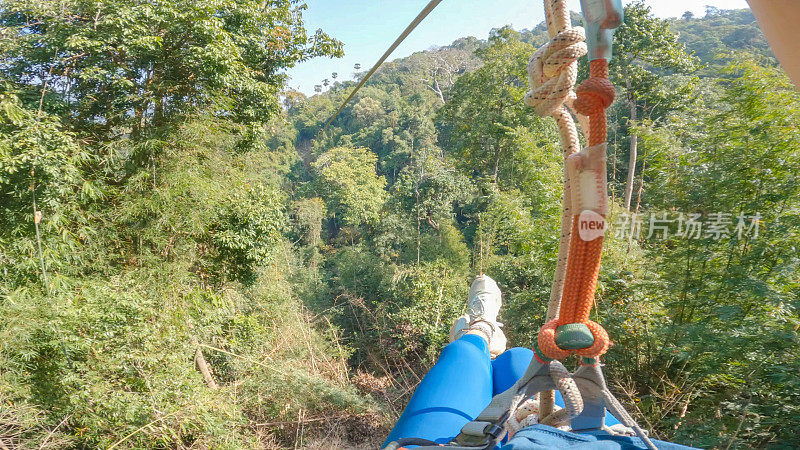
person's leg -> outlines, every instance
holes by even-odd
[[[488,276],[481,274],[472,282],[467,300],[467,313],[456,320],[450,330],[451,342],[442,352],[437,362],[420,383],[403,413],[383,445],[404,438],[419,438],[446,444],[456,436],[464,425],[474,419],[491,401],[493,390],[491,355],[503,353],[506,346],[506,339],[497,318],[502,302],[502,294],[496,282]]]
[[[473,334],[467,334],[444,348],[437,362],[419,384],[409,403],[383,445],[402,438],[422,438],[442,443],[446,443],[456,436],[464,425],[475,418],[491,400],[493,384],[489,350],[487,342],[483,337]]]
[[[505,391],[513,385],[525,372],[533,357],[533,351],[527,348],[515,347],[506,351],[500,355],[492,362],[493,370],[493,396]]]

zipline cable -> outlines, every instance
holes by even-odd
[[[406,28],[360,81],[318,134],[317,138],[323,134],[344,108],[366,82],[377,70],[393,52],[407,37],[443,0],[431,0],[419,14]]]

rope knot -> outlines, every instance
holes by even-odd
[[[566,101],[574,94],[572,90],[577,78],[577,60],[587,53],[584,29],[579,27],[565,29],[553,36],[550,41],[537,50],[530,60],[528,67],[529,80],[531,89],[525,97],[526,104],[533,107],[536,113],[541,116],[551,115]]]
[[[587,116],[590,116],[603,113],[613,102],[616,94],[614,86],[608,78],[596,77],[590,77],[582,82],[576,89],[577,98],[574,104],[577,113]]]
[[[567,369],[559,361],[554,361],[548,364],[549,376],[561,394],[564,401],[564,407],[555,406],[552,412],[545,416],[541,416],[540,400],[534,397],[528,399],[511,412],[506,424],[509,432],[509,436],[512,436],[522,429],[539,423],[553,427],[568,426],[571,420],[581,414],[584,409],[584,399],[579,387]]]

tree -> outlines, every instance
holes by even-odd
[[[326,202],[328,210],[343,223],[350,226],[357,226],[371,223],[378,219],[385,197],[384,188],[386,184],[385,178],[375,173],[377,157],[366,148],[336,147],[322,154],[313,164],[316,173],[315,188]]]
[[[668,21],[656,18],[651,12],[651,8],[639,0],[625,7],[625,23],[617,30],[614,43],[614,62],[611,66],[612,80],[618,85],[625,87],[625,97],[629,110],[629,126],[635,125],[645,105],[660,105],[662,111],[680,105],[681,91],[665,89],[659,78],[670,72],[688,72],[695,67],[693,57],[687,53],[684,45],[679,43],[677,35],[670,31]],[[629,160],[623,202],[624,207],[630,211],[631,200],[635,178],[638,153],[638,135],[633,131],[630,135]]]
[[[148,127],[163,127],[188,114],[212,105],[216,111],[242,123],[265,122],[280,111],[277,87],[285,81],[283,69],[316,56],[342,56],[342,44],[320,31],[309,38],[301,20],[302,6],[294,6],[290,0],[220,2],[209,0],[184,0],[118,2],[114,0],[50,2],[13,0],[4,3],[0,15],[0,23],[13,44],[6,46],[0,76],[18,84],[26,101],[38,103],[43,83],[48,88],[44,100],[45,111],[56,111],[77,130],[89,132],[102,139],[112,139],[129,131],[134,138],[140,137]]]
[[[726,69],[727,80],[721,82],[722,95],[709,102],[711,110],[693,109],[665,126],[643,129],[644,143],[653,153],[650,175],[656,185],[649,197],[651,210],[702,213],[703,233],[698,237],[677,236],[649,248],[651,257],[656,259],[660,278],[652,295],[663,298],[672,319],[662,325],[663,343],[650,359],[666,366],[659,373],[670,373],[677,366],[703,394],[695,397],[686,420],[714,422],[681,432],[702,447],[766,446],[797,435],[800,411],[796,404],[798,379],[786,375],[800,370],[797,347],[798,263],[795,250],[800,244],[800,222],[796,213],[800,208],[800,134],[796,125],[800,119],[800,96],[780,68],[762,67],[740,54],[739,61]],[[715,236],[708,227],[716,221],[726,233]],[[745,229],[736,229],[742,216]]]
[[[679,41],[685,44],[690,51],[704,64],[697,69],[697,74],[704,78],[708,77],[715,78],[719,76],[721,70],[733,60],[730,55],[739,52],[745,52],[756,55],[760,55],[763,60],[778,64],[751,10],[747,9],[741,10],[723,10],[718,15],[690,20],[671,21],[670,27],[679,37]]]
[[[368,96],[365,96],[352,106],[351,114],[355,120],[355,126],[361,128],[369,127],[385,113],[383,106],[380,101]]]
[[[283,104],[286,110],[290,110],[295,107],[296,107],[302,103],[307,99],[306,95],[299,91],[295,89],[290,89],[285,90],[283,94],[284,97]]]
[[[502,166],[513,149],[515,140],[514,131],[517,127],[528,127],[539,120],[524,106],[523,99],[527,89],[527,61],[534,50],[531,45],[521,42],[518,34],[508,27],[493,32],[487,47],[476,52],[484,61],[483,67],[460,77],[451,91],[450,100],[439,112],[440,142],[444,148],[456,155],[458,160],[472,171],[497,181]]]
[[[211,225],[207,240],[218,252],[214,259],[216,269],[222,277],[239,281],[249,285],[255,282],[258,269],[268,261],[280,241],[287,224],[282,195],[276,188],[260,185],[249,189],[244,193],[234,192],[227,203],[227,207],[221,210]]]
[[[435,93],[442,105],[446,104],[446,95],[452,87],[459,75],[475,69],[479,66],[479,61],[471,52],[456,48],[439,48],[435,50],[417,53],[409,57],[407,62],[413,72],[419,72],[419,79],[425,83],[426,88]]]
[[[468,180],[456,170],[455,165],[443,158],[440,150],[423,148],[414,153],[409,164],[402,169],[393,187],[393,191],[403,209],[412,213],[416,219],[417,233],[416,245],[417,249],[417,263],[420,263],[422,223],[439,232],[441,223],[452,221],[454,202],[466,199],[470,190]]]
[[[4,276],[10,280],[37,279],[37,271],[43,282],[47,282],[47,268],[54,264],[57,271],[69,270],[70,266],[57,258],[49,257],[73,250],[77,240],[85,237],[75,222],[81,215],[82,204],[102,197],[103,193],[95,184],[84,178],[81,171],[92,162],[92,157],[78,142],[74,134],[64,130],[57,118],[49,114],[29,110],[23,107],[16,92],[0,92],[0,256],[0,265],[7,259],[19,259],[27,263],[13,266],[11,273],[6,266]],[[26,258],[32,248],[37,248],[37,258]]]
[[[294,222],[300,237],[306,245],[313,247],[317,245],[321,239],[322,221],[327,213],[324,202],[321,198],[316,197],[308,199],[302,199],[294,202],[292,206]]]
[[[712,5],[707,5],[705,6],[706,12],[706,17],[708,18],[717,16],[721,14],[721,10],[717,7],[711,6]]]

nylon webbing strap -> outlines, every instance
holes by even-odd
[[[476,420],[495,422],[499,421],[502,417],[514,409],[526,398],[525,391],[532,380],[538,376],[545,378],[549,381],[553,381],[546,374],[547,363],[543,363],[534,358],[524,374],[517,382],[504,392],[494,397],[490,403],[478,417]]]
[[[480,413],[476,419],[463,427],[460,434],[452,442],[457,445],[476,447],[480,445],[486,445],[489,438],[486,434],[487,424],[492,424],[505,430],[505,423],[509,416],[515,413],[518,406],[526,400],[545,390],[553,390],[559,388],[550,373],[550,364],[534,358],[524,374],[514,385],[504,392],[495,396],[487,407]],[[586,379],[579,383],[575,380],[582,397],[584,397],[584,390],[595,392],[590,397],[601,398],[602,386],[590,380]],[[498,437],[502,439],[505,431]]]
[[[550,364],[559,364],[542,362],[534,358],[523,376],[509,389],[493,398],[489,405],[483,410],[475,420],[465,425],[458,436],[444,448],[465,449],[491,448],[505,436],[505,422],[521,403],[542,391],[559,389],[549,371]],[[600,364],[583,365],[571,376],[577,386],[586,409],[595,412],[602,412],[606,407],[626,426],[632,429],[648,448],[657,449],[650,439],[608,389]],[[492,425],[504,430],[498,435],[490,435],[486,432],[492,429]],[[602,420],[593,428],[602,428]]]

